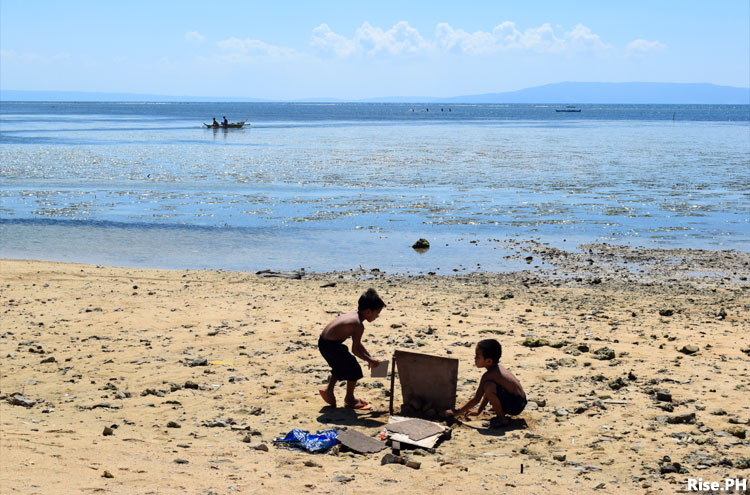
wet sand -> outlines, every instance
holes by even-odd
[[[712,481],[749,476],[750,298],[750,253],[734,251],[637,250],[597,244],[572,253],[531,244],[523,248],[530,270],[516,273],[404,277],[361,271],[303,275],[302,279],[268,278],[252,273],[216,271],[161,271],[21,260],[0,260],[0,301],[2,305],[0,405],[1,442],[0,485],[3,493],[35,494],[64,493],[222,494],[237,493],[672,493],[686,489],[688,477]],[[345,427],[376,436],[388,421],[388,379],[363,378],[356,394],[374,404],[371,412],[327,407],[318,394],[329,375],[315,344],[321,328],[338,314],[355,309],[358,296],[369,287],[376,288],[388,305],[378,320],[366,326],[365,345],[374,356],[388,360],[396,348],[459,359],[458,404],[472,396],[482,371],[473,367],[474,343],[491,336],[503,343],[502,363],[519,377],[533,403],[505,430],[484,429],[489,413],[455,425],[451,436],[432,451],[404,449],[403,455],[422,464],[419,469],[379,462],[385,453],[361,455],[336,449],[323,455],[279,448],[271,442],[294,428],[317,430]],[[397,413],[402,399],[397,385],[395,402]],[[344,388],[337,388],[338,402],[343,402]]]

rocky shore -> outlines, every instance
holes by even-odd
[[[725,478],[746,479],[750,473],[750,390],[750,253],[738,251],[655,250],[596,244],[565,252],[539,243],[502,241],[528,263],[529,270],[515,273],[397,276],[375,270],[305,273],[146,270],[21,260],[0,260],[0,360],[1,485],[4,493],[186,493],[209,494],[248,493],[673,493],[687,490],[688,478],[724,482]],[[459,359],[458,403],[471,398],[482,372],[473,366],[474,343],[483,338],[496,338],[504,345],[502,362],[520,378],[531,402],[506,430],[485,428],[489,414],[453,425],[450,437],[431,449],[402,449],[403,463],[380,464],[384,453],[362,455],[337,447],[321,455],[281,448],[272,441],[295,428],[311,431],[346,428],[377,438],[388,421],[389,380],[365,377],[356,391],[375,406],[369,411],[325,407],[317,392],[329,372],[315,345],[321,328],[337,314],[355,309],[358,295],[371,285],[389,305],[376,322],[366,325],[365,345],[374,356],[388,360],[396,348]]]

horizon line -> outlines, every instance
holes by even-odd
[[[322,96],[291,98],[271,98],[240,96],[232,96],[182,95],[117,91],[67,90],[34,90],[0,89],[0,101],[25,101],[23,100],[6,100],[3,96],[8,93],[49,94],[67,94],[74,98],[77,94],[89,96],[104,95],[124,97],[144,97],[155,103],[154,98],[166,98],[177,101],[181,98],[189,99],[193,102],[215,102],[219,99],[223,102],[266,102],[270,103],[319,102],[384,103],[394,100],[398,103],[449,103],[440,99],[455,100],[465,98],[473,99],[484,97],[497,98],[545,88],[551,89],[556,86],[574,85],[583,86],[591,85],[606,86],[619,86],[638,85],[658,87],[659,86],[706,87],[729,90],[746,90],[750,92],[750,87],[721,85],[711,83],[640,82],[636,81],[622,82],[586,82],[565,81],[528,87],[517,90],[454,95],[450,96],[419,96],[415,95],[407,96],[373,96],[353,98],[345,98],[329,96]],[[529,104],[540,103],[551,103],[548,101],[528,101]],[[80,100],[84,101],[109,101],[107,100]],[[34,101],[58,101],[56,100],[30,100]],[[466,103],[481,103],[476,100]],[[145,102],[147,100],[132,100],[132,102],[140,101]],[[460,103],[460,101],[452,101],[451,103]],[[496,101],[486,103],[501,103]],[[517,101],[507,103],[522,103]],[[566,102],[561,99],[560,103]]]

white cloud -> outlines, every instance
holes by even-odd
[[[345,37],[333,32],[327,24],[322,24],[314,29],[312,35],[312,45],[325,51],[329,50],[334,53],[337,57],[346,57],[355,53],[357,49],[356,44],[354,40],[350,40]]]
[[[630,57],[644,55],[649,52],[657,52],[666,49],[666,45],[658,41],[651,41],[643,39],[637,39],[627,45],[625,51],[626,56]]]
[[[259,40],[249,39],[242,40],[235,37],[230,38],[217,42],[217,44],[225,54],[224,60],[238,63],[250,61],[257,58],[267,58],[285,60],[294,58],[298,58],[303,55],[293,49],[271,45]]]
[[[367,54],[374,55],[382,52],[386,52],[391,55],[415,55],[426,51],[430,49],[431,45],[421,36],[417,30],[409,26],[408,22],[402,21],[387,31],[384,31],[380,28],[372,27],[367,21],[357,30],[355,38],[360,46],[364,48]]]
[[[199,33],[195,31],[190,31],[192,32],[187,32],[185,35],[185,39],[188,41],[203,42],[205,39],[205,37]]]
[[[569,46],[576,51],[605,51],[611,48],[611,46],[604,43],[599,36],[595,34],[587,27],[581,24],[577,24],[573,30],[565,34],[565,38]]]
[[[567,52],[598,51],[608,50],[610,46],[603,43],[600,37],[592,32],[589,28],[581,24],[576,25],[571,31],[556,34],[554,29],[548,22],[536,28],[530,28],[520,31],[513,22],[507,21],[497,25],[491,32],[479,31],[470,34],[460,29],[454,29],[447,23],[440,23],[436,29],[437,45],[445,51],[462,53],[475,56],[514,51],[559,54]]]
[[[557,33],[549,23],[520,31],[513,22],[507,21],[495,26],[491,32],[481,31],[470,33],[460,29],[455,29],[447,23],[437,24],[434,40],[427,40],[419,32],[405,21],[401,21],[388,30],[373,26],[366,22],[358,28],[351,39],[332,31],[328,25],[323,24],[314,29],[311,42],[312,46],[342,58],[354,55],[365,55],[370,56],[382,54],[393,56],[412,56],[433,53],[460,53],[471,56],[480,56],[512,51],[521,52],[550,53],[601,52],[610,49],[591,29],[581,24],[576,25],[571,31]]]
[[[433,49],[434,45],[425,40],[416,29],[412,27],[405,21],[401,21],[388,30],[372,26],[366,21],[356,30],[353,38],[349,39],[332,31],[328,25],[322,24],[313,30],[311,45],[323,51],[328,51],[339,57],[346,57],[356,54],[371,56],[387,54],[393,56],[412,56],[426,53]]]

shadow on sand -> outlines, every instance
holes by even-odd
[[[488,421],[484,421],[481,427],[479,426],[475,426],[465,423],[460,423],[464,426],[475,430],[479,433],[486,436],[501,437],[505,436],[507,433],[518,430],[524,430],[529,428],[525,419],[521,418],[510,418],[508,425],[498,428],[490,428],[488,425]]]
[[[341,407],[337,408],[330,406],[326,406],[320,409],[321,414],[316,421],[325,425],[350,426],[357,426],[369,428],[379,428],[387,425],[388,411],[356,410],[346,407]],[[379,419],[385,416],[385,420]]]

